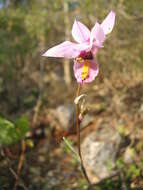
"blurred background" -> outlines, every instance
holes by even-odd
[[[79,20],[90,28],[92,28],[96,21],[101,23],[108,13],[113,9],[116,13],[116,21],[115,26],[112,32],[107,38],[102,49],[98,53],[97,57],[100,69],[98,77],[90,84],[83,86],[82,92],[87,94],[86,106],[90,108],[83,121],[81,134],[82,142],[83,155],[88,174],[92,182],[96,184],[95,187],[101,190],[106,189],[143,189],[143,183],[142,179],[143,175],[143,144],[142,140],[143,134],[143,62],[143,1],[128,0],[11,0],[0,0],[0,147],[1,151],[0,164],[0,189],[12,189],[15,183],[15,173],[17,170],[18,161],[22,151],[21,141],[24,141],[26,145],[24,152],[25,158],[19,173],[20,178],[17,185],[17,189],[42,190],[56,189],[67,190],[75,189],[80,190],[88,188],[86,182],[81,174],[79,164],[70,151],[64,144],[62,137],[65,135],[71,144],[76,147],[76,139],[73,101],[75,96],[77,85],[73,73],[73,61],[68,61],[63,59],[45,58],[41,56],[47,49],[66,40],[64,39],[73,41],[71,34],[72,26],[75,18]]]

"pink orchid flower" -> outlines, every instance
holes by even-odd
[[[91,31],[83,24],[80,22],[76,20],[75,21],[72,28],[72,35],[75,40],[78,43],[69,42],[71,41],[66,41],[58,45],[51,48],[43,54],[43,56],[52,57],[62,57],[67,58],[69,59],[74,58],[74,65],[73,70],[74,68],[74,74],[76,78],[78,83],[88,83],[94,80],[97,75],[98,75],[99,69],[97,61],[95,59],[96,54],[99,48],[103,47],[103,43],[105,39],[105,36],[111,32],[114,26],[115,20],[115,14],[112,10],[107,16],[104,21],[100,24],[97,21]]]

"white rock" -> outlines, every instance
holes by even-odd
[[[85,167],[90,180],[92,183],[96,183],[105,178],[109,177],[114,174],[115,174],[116,170],[115,169],[116,160],[119,150],[120,152],[121,145],[123,141],[121,137],[118,132],[110,128],[106,127],[98,131],[91,132],[83,141],[81,148],[82,148],[82,154]]]

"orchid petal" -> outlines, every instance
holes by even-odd
[[[96,23],[92,29],[91,32],[90,41],[90,45],[91,43],[93,47],[93,44],[95,46],[100,48],[100,46],[101,48],[105,38],[104,32],[99,23],[97,21]]]
[[[103,30],[105,35],[110,33],[112,30],[114,26],[115,20],[115,12],[113,11],[111,11],[106,17],[102,23],[101,26]]]
[[[100,48],[98,48],[94,45],[93,44],[91,51],[94,57],[95,57],[99,49]]]
[[[88,77],[84,80],[83,81],[81,77],[82,73],[83,65],[85,63],[81,63],[77,62],[77,59],[76,61],[75,59],[73,68],[74,70],[74,74],[76,78],[78,83],[84,84],[85,83],[89,83],[93,81],[98,74],[99,72],[99,68],[97,62],[98,61],[93,60],[89,60],[89,63],[90,65]]]
[[[43,56],[50,57],[63,57],[67,58],[71,59],[69,58],[74,58],[78,56],[80,53],[80,52],[89,48],[89,45],[85,44],[79,44],[73,43],[69,41],[66,41],[58,45],[51,48],[44,53]]]
[[[72,28],[72,35],[75,40],[79,43],[82,43],[88,41],[90,38],[90,32],[88,28],[83,24],[80,22],[75,20],[75,21]]]

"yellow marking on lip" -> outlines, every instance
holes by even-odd
[[[81,75],[81,79],[84,80],[88,77],[89,71],[89,61],[85,61],[83,66]]]

